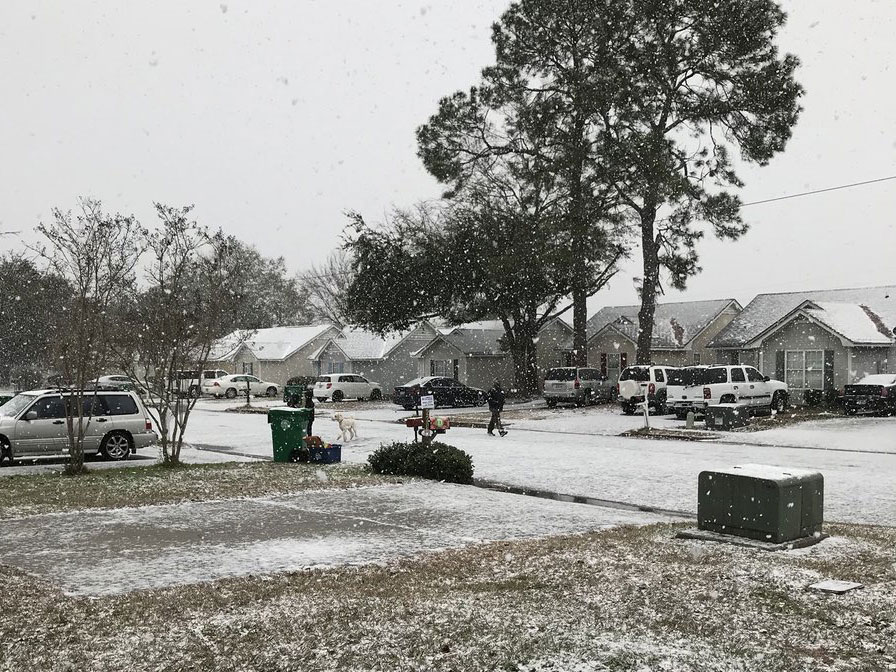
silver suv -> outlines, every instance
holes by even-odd
[[[563,367],[550,369],[545,376],[543,395],[549,407],[554,407],[559,402],[570,402],[579,405],[594,403],[599,400],[612,400],[615,394],[615,384],[597,369],[589,368]]]
[[[0,462],[26,457],[62,456],[68,453],[68,438],[66,416],[66,407],[72,397],[70,392],[62,390],[43,390],[20,393],[0,407]],[[101,454],[110,460],[123,460],[138,449],[152,445],[158,438],[153,429],[151,420],[137,395],[129,391],[91,391],[83,397],[83,416],[86,421],[84,444],[85,454]]]

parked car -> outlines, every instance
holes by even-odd
[[[70,391],[50,390],[40,390],[21,393],[0,407],[0,462],[26,457],[60,456],[68,453],[68,434],[66,418],[66,409],[72,398]],[[110,460],[123,460],[138,449],[154,444],[158,439],[149,416],[138,396],[132,391],[91,391],[83,397],[83,416],[89,418],[83,443],[85,454],[101,454]]]
[[[485,392],[481,389],[470,387],[456,380],[446,377],[429,376],[414,379],[400,386],[395,387],[393,401],[408,411],[419,406],[421,396],[428,395],[433,395],[436,407],[478,406],[484,404],[486,400]]]
[[[693,406],[686,403],[689,399],[693,400],[696,394],[702,395],[703,373],[710,365],[700,365],[677,368],[669,372],[666,383],[666,400],[667,410],[674,413],[680,419],[685,419],[689,411],[693,410]]]
[[[369,399],[375,401],[382,398],[382,391],[380,383],[372,382],[357,374],[336,373],[317,376],[313,389],[313,395],[319,401],[325,401],[329,399],[336,403],[345,399],[352,398],[361,401]]]
[[[667,412],[666,399],[666,384],[669,373],[676,367],[647,365],[635,365],[624,368],[621,373],[616,387],[618,400],[625,414],[634,414],[638,404],[643,403],[647,399],[649,409],[654,409],[656,413],[662,415]]]
[[[199,397],[206,383],[228,376],[228,372],[224,370],[205,370],[201,371],[195,370],[181,370],[175,372],[174,377],[170,384],[176,388],[179,394],[194,397]]]
[[[140,396],[145,396],[146,391],[140,383],[125,375],[116,374],[112,375],[101,376],[87,383],[86,389],[113,390],[117,390],[136,391]]]
[[[263,381],[254,376],[245,374],[228,374],[212,380],[203,381],[201,393],[210,395],[217,398],[224,397],[232,399],[239,395],[245,396],[247,392],[254,396],[261,396],[274,397],[278,395],[279,387],[276,383]]]
[[[544,379],[543,395],[549,407],[554,407],[559,402],[569,402],[579,405],[595,403],[599,400],[613,401],[616,392],[615,381],[610,381],[607,375],[603,374],[597,369],[582,367],[562,367],[550,369]]]
[[[704,369],[693,368],[686,386],[676,386],[667,392],[667,403],[678,418],[684,418],[689,410],[701,415],[706,407],[724,403],[737,403],[749,406],[752,413],[763,410],[774,410],[780,412],[786,409],[789,399],[787,384],[765,377],[753,366],[727,365],[725,366],[711,366]]]
[[[896,374],[891,373],[887,374],[875,374],[866,376],[854,384],[846,385],[841,394],[841,403],[846,415],[882,413],[892,414],[896,413]]]

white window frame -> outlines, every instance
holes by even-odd
[[[446,360],[440,359],[432,359],[430,362],[430,375],[445,378],[454,379],[454,360],[450,359]]]
[[[824,390],[824,350],[809,349],[811,350],[785,350],[784,365],[784,372],[785,382],[790,390]],[[820,366],[817,370],[807,368],[807,354],[817,355],[820,362]],[[817,386],[809,386],[808,379],[810,372],[814,375],[817,375]],[[791,366],[791,355],[800,357],[800,366]],[[796,376],[792,376],[791,372],[796,372],[799,371],[799,380],[795,380]]]

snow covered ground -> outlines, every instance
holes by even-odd
[[[896,455],[879,452],[858,453],[749,444],[759,432],[729,435],[731,443],[636,439],[601,433],[585,434],[589,419],[583,414],[572,414],[567,418],[514,426],[507,437],[488,437],[484,430],[454,427],[445,436],[446,441],[472,454],[477,478],[518,486],[672,510],[695,512],[697,476],[701,470],[751,463],[820,470],[825,477],[826,492],[825,513],[829,520],[871,523],[896,524],[896,490],[892,474],[896,473]],[[265,416],[199,411],[191,419],[187,437],[192,443],[263,457],[272,456],[270,433]],[[412,438],[412,431],[394,422],[364,421],[359,423],[359,439],[343,446],[343,461],[362,462],[382,443]],[[849,434],[862,437],[867,426],[870,439],[855,438],[864,443],[885,446],[890,436],[885,427],[896,429],[896,422],[889,425],[858,425]],[[319,412],[313,429],[325,439],[338,443],[338,428],[323,410]],[[799,431],[800,424],[774,432]],[[566,427],[579,433],[564,433],[561,427]]]
[[[0,539],[0,561],[61,584],[68,593],[97,595],[191,583],[229,577],[297,570],[308,567],[375,563],[475,543],[577,533],[626,524],[639,525],[672,519],[656,515],[565,503],[448,484],[413,482],[407,484],[305,492],[294,495],[32,516],[4,521],[4,533]]]

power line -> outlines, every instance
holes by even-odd
[[[876,183],[892,180],[896,179],[896,175],[853,183],[788,195],[747,203],[740,205],[743,207],[796,198],[827,192],[845,189]]]

